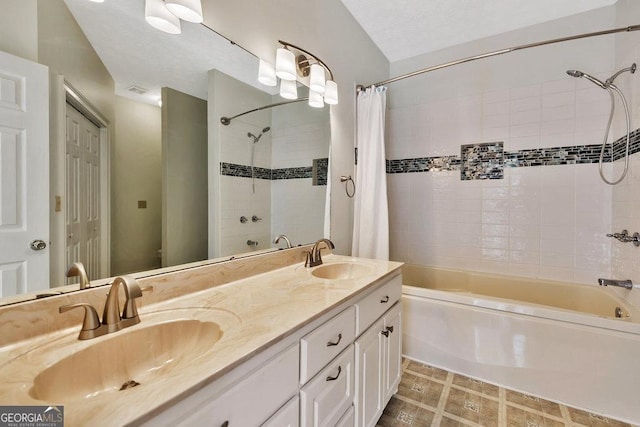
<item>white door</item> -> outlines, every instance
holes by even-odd
[[[48,69],[44,66],[0,51],[0,297],[9,296],[49,288],[49,94]]]
[[[72,106],[67,103],[66,110],[66,204],[66,231],[67,235],[66,252],[66,265],[78,261],[83,263],[86,269],[90,280],[100,277],[101,214],[100,205],[100,131],[98,127]]]

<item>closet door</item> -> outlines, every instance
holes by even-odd
[[[100,208],[100,132],[98,127],[73,107],[67,103],[66,124],[66,182],[67,190],[66,229],[67,233],[66,254],[66,264],[76,261],[82,262],[85,266],[90,279],[99,278],[100,266],[101,221]]]

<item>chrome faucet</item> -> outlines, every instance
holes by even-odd
[[[74,277],[79,277],[80,290],[85,289],[90,286],[90,282],[84,266],[82,262],[73,262],[67,267],[66,276],[67,278]]]
[[[67,305],[59,307],[59,312],[63,313],[72,309],[81,307],[85,309],[85,315],[78,339],[83,340],[94,338],[99,336],[118,331],[122,329],[136,324],[140,322],[139,316],[137,310],[135,299],[142,296],[142,291],[136,280],[130,276],[117,277],[111,285],[104,308],[101,322],[94,307],[90,304],[82,303]],[[119,291],[121,285],[125,293],[125,307],[121,315],[118,300]]]
[[[633,284],[631,280],[616,280],[600,278],[598,280],[598,284],[601,286],[613,286],[622,287],[629,290],[633,289]]]
[[[291,241],[289,239],[286,235],[281,234],[276,237],[273,242],[274,244],[278,244],[281,239],[284,239],[287,245],[287,249],[292,247]]]
[[[311,251],[307,252],[307,255],[305,263],[305,267],[314,267],[322,264],[321,251],[320,244],[325,243],[327,248],[332,249],[336,249],[332,241],[328,239],[324,238],[317,241],[312,248]]]

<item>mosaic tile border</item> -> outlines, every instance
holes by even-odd
[[[386,174],[448,171],[461,170],[461,180],[486,179],[502,179],[504,167],[524,167],[598,163],[602,144],[579,145],[532,149],[526,149],[515,151],[502,151],[501,156],[498,147],[502,146],[502,142],[461,145],[461,156],[446,156],[411,158],[386,161]],[[622,137],[606,145],[603,158],[606,163],[618,160],[624,157],[626,145],[626,137]],[[630,132],[630,144],[629,153],[632,155],[640,152],[640,128]],[[495,154],[491,151],[494,146]]]
[[[461,180],[486,179],[504,179],[504,153],[503,142],[490,142],[492,143],[469,144],[461,146]]]
[[[273,169],[254,167],[255,177],[259,179],[274,180],[300,179],[309,178],[313,178],[313,167],[298,167]],[[220,175],[249,178],[252,177],[250,166],[224,162],[220,162]],[[326,185],[328,172],[328,157],[321,159],[316,159],[318,180],[317,185]]]
[[[455,156],[445,156],[441,157],[427,157],[386,161],[386,173],[390,174],[399,173],[407,173],[436,171],[449,171],[460,170],[460,166],[461,162],[459,157]]]

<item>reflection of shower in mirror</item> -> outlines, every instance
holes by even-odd
[[[255,145],[261,138],[265,133],[269,132],[271,128],[267,126],[263,128],[261,133],[257,136],[250,132],[246,133],[249,138],[253,138],[253,142],[251,145],[251,166],[252,188],[252,192],[255,193],[255,172],[254,165],[255,149]]]

